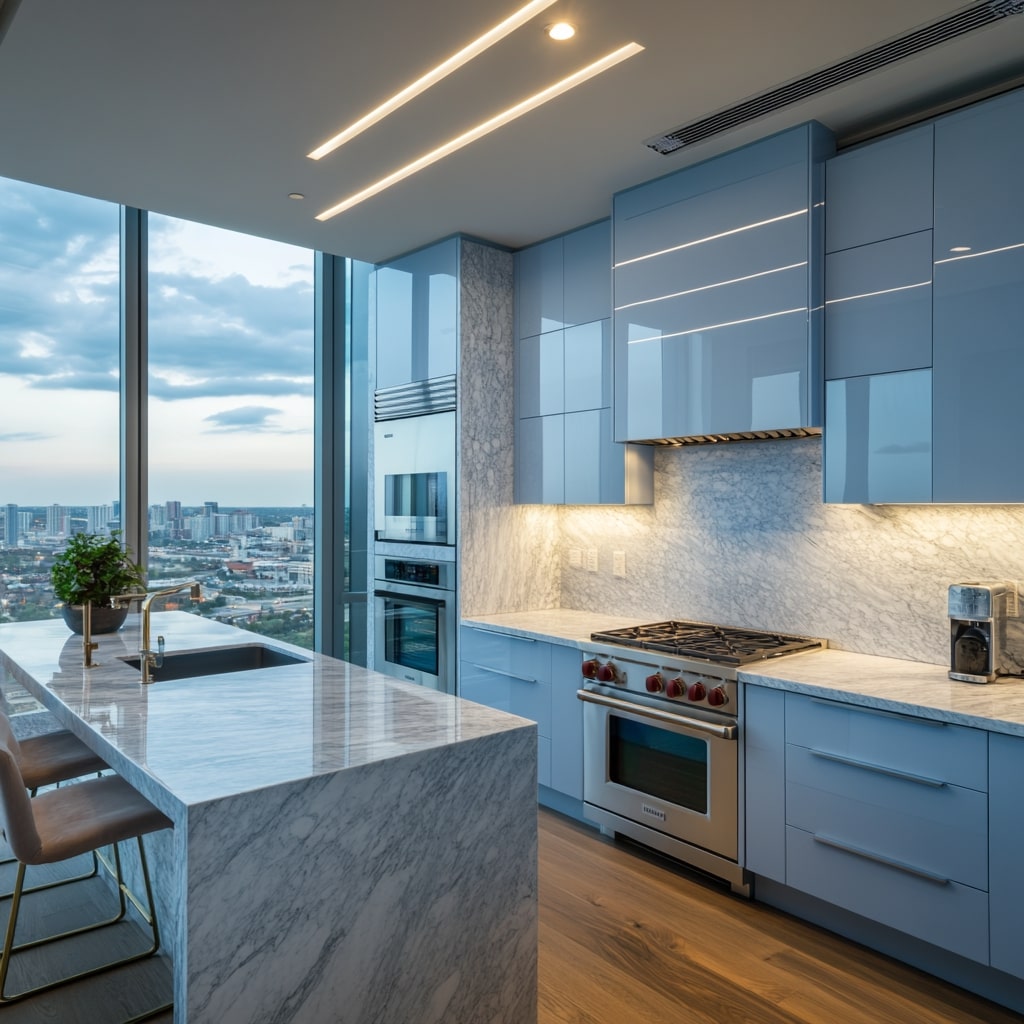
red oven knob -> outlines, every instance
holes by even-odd
[[[597,680],[603,682],[619,682],[619,672],[612,662],[608,662],[597,667]]]
[[[702,682],[696,682],[690,686],[687,692],[687,699],[692,702],[698,702],[703,700],[707,693],[706,688]]]
[[[665,693],[669,698],[676,699],[682,697],[685,692],[685,685],[683,681],[679,676],[668,681],[666,685]]]
[[[657,672],[646,677],[645,684],[647,691],[653,693],[661,693],[664,687],[664,682],[660,673]]]
[[[708,703],[713,706],[725,706],[728,702],[728,696],[723,686],[716,686],[711,689],[707,696]]]
[[[582,675],[584,678],[593,679],[597,678],[599,664],[596,659],[591,659],[583,661],[581,668]]]

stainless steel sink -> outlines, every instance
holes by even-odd
[[[150,669],[153,682],[167,681],[278,667],[308,662],[310,659],[288,653],[260,644],[249,644],[237,646],[165,654],[161,666]],[[141,660],[139,656],[119,659],[141,672]]]

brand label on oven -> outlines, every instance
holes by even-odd
[[[666,815],[664,811],[646,804],[642,804],[641,807],[643,813],[656,819],[663,822],[666,821]]]

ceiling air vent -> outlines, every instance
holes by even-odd
[[[685,146],[694,144],[842,84],[979,28],[1024,11],[1024,0],[989,0],[967,7],[954,14],[803,77],[667,133],[647,140],[645,145],[661,154],[669,154]]]

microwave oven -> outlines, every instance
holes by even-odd
[[[375,423],[374,470],[375,490],[375,538],[379,540],[448,545],[455,545],[456,433],[456,415],[453,410]]]

